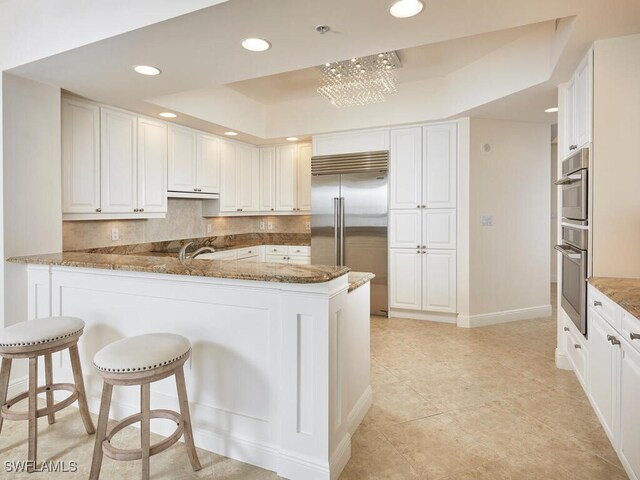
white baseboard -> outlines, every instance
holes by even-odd
[[[566,354],[560,351],[556,347],[555,354],[555,363],[557,368],[565,370],[573,370],[572,366],[568,357]]]
[[[487,313],[483,314],[467,316],[463,315],[458,315],[458,319],[457,323],[458,327],[467,328],[472,328],[493,325],[515,321],[546,317],[551,316],[552,312],[552,305],[541,305],[541,306]]]
[[[330,462],[330,480],[336,480],[338,479],[349,460],[351,455],[351,434],[346,433],[331,457]]]
[[[347,429],[350,435],[353,435],[365,416],[372,404],[373,397],[371,385],[369,386],[358,400],[347,416]]]
[[[398,309],[389,309],[389,317],[429,321],[455,324],[457,321],[457,314],[444,313],[426,312]]]

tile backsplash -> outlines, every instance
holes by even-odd
[[[63,247],[64,251],[103,247],[211,236],[229,235],[243,233],[260,233],[260,223],[265,222],[265,233],[309,233],[306,229],[306,223],[310,221],[310,217],[305,215],[287,216],[218,217],[214,218],[202,218],[202,201],[187,199],[169,199],[167,216],[163,219],[98,221],[83,221],[63,222]],[[117,228],[119,237],[117,241],[111,241],[112,228]],[[268,222],[272,222],[273,230],[267,230]],[[211,225],[211,232],[207,233],[207,225]]]

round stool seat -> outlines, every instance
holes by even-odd
[[[1,330],[0,331],[0,347],[9,347],[32,346],[57,341],[78,334],[83,330],[85,323],[79,318],[62,316],[60,317],[46,317],[19,323]]]
[[[152,333],[123,339],[110,344],[98,351],[94,357],[94,365],[101,371],[113,373],[128,373],[152,370],[172,363],[182,358],[190,352],[191,346],[189,340],[180,335],[168,333]]]

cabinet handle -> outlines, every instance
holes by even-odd
[[[569,150],[575,150],[579,147],[575,144],[569,146]]]
[[[133,211],[137,213],[138,211],[139,213],[139,209],[135,208]]]
[[[580,349],[582,348],[581,345],[577,344],[574,344],[574,348],[576,349]]]
[[[426,205],[422,205],[421,207],[422,209],[426,209]]]
[[[565,326],[563,329],[566,333],[567,332],[570,330],[569,328]]]
[[[236,210],[240,212],[244,209],[239,208]]]
[[[140,210],[139,208],[139,212],[144,212],[144,210],[142,207]]]
[[[273,208],[270,209],[271,211],[275,211],[275,209]]]
[[[593,303],[594,307],[602,306],[602,303],[600,301],[596,300],[595,299]]]
[[[630,339],[633,340],[640,340],[640,334],[631,332],[633,333],[630,333]]]
[[[607,340],[611,342],[612,345],[620,345],[620,341],[614,336],[610,335],[607,335]]]
[[[420,209],[421,207],[421,205],[417,205],[416,208]]]
[[[97,208],[94,210],[98,213],[100,213],[102,211],[101,208]]]

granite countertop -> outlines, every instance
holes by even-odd
[[[590,284],[623,308],[630,314],[639,319],[640,319],[640,279],[626,278],[596,277],[592,277],[588,279]]]
[[[282,264],[258,262],[244,262],[217,260],[189,260],[183,263],[176,256],[156,256],[128,254],[74,252],[58,253],[8,258],[7,261],[14,263],[52,265],[87,268],[195,276],[288,283],[320,283],[329,281],[348,273],[350,268],[319,265]]]
[[[348,280],[349,284],[348,292],[351,292],[375,278],[375,274],[366,272],[349,272],[348,276]]]

